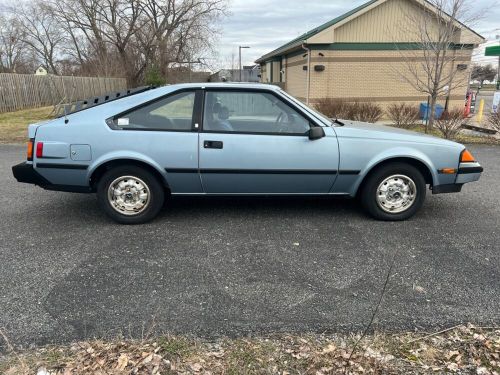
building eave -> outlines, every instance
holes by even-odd
[[[309,31],[276,49],[264,55],[255,61],[256,64],[261,64],[272,59],[301,49],[302,44],[308,44],[309,46],[308,40],[319,33],[333,26],[338,27],[348,22],[364,13],[385,2],[387,0],[371,0],[358,7],[314,29]],[[436,8],[429,0],[414,0],[422,6],[437,13]],[[483,44],[486,40],[483,36],[456,19],[456,24],[468,30],[480,38]],[[449,17],[449,14],[444,13]]]

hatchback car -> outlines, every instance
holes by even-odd
[[[429,136],[385,126],[327,118],[275,86],[256,84],[183,84],[116,94],[77,103],[62,116],[44,123],[30,125],[27,161],[12,168],[18,182],[32,183],[46,189],[74,192],[96,193],[101,206],[110,217],[120,223],[135,224],[147,222],[159,213],[167,196],[185,195],[190,196],[249,196],[318,195],[358,197],[370,215],[379,220],[404,220],[414,215],[423,205],[428,184],[433,194],[459,192],[464,184],[479,179],[483,169],[463,145]]]

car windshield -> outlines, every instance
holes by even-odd
[[[316,118],[322,122],[326,125],[332,125],[332,119],[329,118],[324,115],[313,108],[305,104],[292,96],[284,91],[280,91],[280,93],[300,106],[305,109]]]

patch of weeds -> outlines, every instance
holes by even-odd
[[[53,368],[59,368],[64,365],[64,363],[66,359],[66,354],[61,350],[54,349],[50,349],[45,353],[43,355],[43,362],[47,364],[48,367]]]
[[[276,350],[275,346],[270,342],[262,341],[252,342],[244,340],[237,340],[227,347],[228,351],[226,369],[227,374],[233,375],[244,374],[251,374],[260,369],[268,369],[272,370],[274,363],[279,358],[275,358]]]
[[[194,343],[185,338],[171,337],[160,337],[157,341],[158,345],[162,351],[172,357],[177,357],[186,356],[193,353],[195,345]]]

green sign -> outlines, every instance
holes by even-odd
[[[499,46],[495,46],[487,47],[486,50],[485,56],[500,56],[500,44]]]

